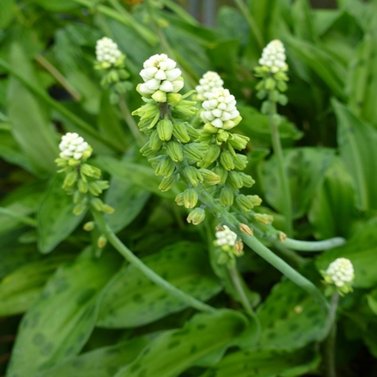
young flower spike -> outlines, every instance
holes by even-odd
[[[72,159],[77,160],[85,160],[90,157],[91,153],[92,153],[92,149],[86,141],[76,133],[69,132],[62,136],[61,141],[59,145],[60,153],[59,155],[61,159],[68,160]]]
[[[144,82],[138,85],[137,89],[142,96],[147,97],[152,97],[157,102],[166,102],[166,93],[178,93],[183,88],[184,83],[181,70],[176,67],[177,63],[165,54],[157,54],[152,56],[144,62],[140,75]]]
[[[119,49],[117,44],[111,39],[107,37],[103,37],[97,41],[96,46],[96,58],[99,63],[107,67],[113,66],[122,59],[123,54]]]
[[[211,71],[207,71],[202,77],[199,81],[199,85],[195,87],[198,94],[198,98],[199,100],[203,100],[207,99],[211,96],[211,92],[215,89],[222,88],[224,83],[220,76],[215,72]]]
[[[222,128],[228,130],[236,126],[242,119],[238,110],[237,110],[235,97],[230,94],[229,90],[225,89],[223,87],[214,89],[206,94],[207,98],[202,104],[202,110],[200,114],[201,118],[203,122],[212,126],[216,128]]]
[[[268,68],[272,73],[276,73],[280,71],[287,71],[288,67],[286,63],[286,58],[285,49],[283,43],[279,40],[273,40],[265,47],[262,53],[262,56],[259,61],[259,65]]]
[[[349,259],[345,258],[338,258],[332,262],[329,266],[326,271],[322,272],[326,283],[334,285],[339,291],[339,292],[344,294],[351,291],[351,285],[354,279],[354,269],[352,263]]]

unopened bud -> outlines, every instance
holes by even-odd
[[[270,225],[273,221],[273,216],[266,214],[254,214],[254,216],[255,220],[262,224],[266,225]]]
[[[235,168],[234,157],[229,151],[223,151],[220,156],[220,162],[221,164],[224,168],[225,169],[229,171],[234,169]]]
[[[70,189],[76,182],[78,177],[78,174],[77,170],[72,170],[74,171],[70,171],[65,177],[63,185],[63,189],[68,190],[66,189]]]
[[[106,236],[102,235],[98,238],[97,243],[98,248],[102,249],[106,246],[107,242]]]
[[[164,192],[170,190],[171,188],[174,184],[176,180],[176,179],[175,175],[172,175],[168,177],[164,177],[160,183],[159,188],[160,190]]]
[[[243,248],[244,250],[244,246],[242,240],[237,240],[234,247],[234,254],[239,257],[240,255],[241,257],[244,253]]]
[[[192,225],[197,225],[204,221],[205,217],[205,210],[202,208],[196,208],[190,212],[187,218],[187,222],[190,223],[194,224]]]
[[[219,199],[221,204],[226,207],[230,207],[233,204],[234,200],[234,194],[233,189],[228,186],[226,186],[221,190]]]
[[[182,195],[183,200],[183,204],[185,207],[186,208],[190,208],[190,209],[195,207],[198,201],[198,194],[196,190],[191,188],[190,189],[186,189],[183,193],[183,197]]]
[[[192,143],[184,145],[184,152],[187,158],[191,161],[195,163],[195,162],[199,162],[202,160],[204,152],[204,150],[200,144],[198,143]]]
[[[208,169],[200,169],[200,173],[203,178],[203,181],[209,185],[215,185],[220,183],[221,179],[219,175],[218,175],[214,172]]]
[[[243,186],[243,181],[241,173],[232,171],[230,172],[229,173],[229,182],[233,188],[238,189],[242,188]]]
[[[250,236],[253,236],[254,234],[252,230],[247,224],[241,223],[240,226],[240,230],[244,233]]]
[[[151,133],[149,141],[149,145],[150,149],[154,152],[156,152],[160,150],[162,145],[162,142],[157,131],[156,130]]]
[[[246,136],[238,134],[231,134],[231,135],[229,139],[229,144],[238,150],[241,150],[245,149],[249,141],[249,138]]]
[[[166,118],[160,120],[157,125],[157,129],[158,135],[161,141],[168,141],[171,139],[173,131],[173,124],[171,120]]]
[[[280,231],[279,230],[278,235],[279,241],[284,242],[287,238],[287,236],[284,232]]]
[[[80,173],[89,177],[96,178],[94,179],[99,179],[101,176],[101,171],[100,169],[89,164],[83,164],[80,168]]]
[[[240,170],[244,170],[246,167],[248,163],[248,161],[247,156],[240,154],[236,154],[233,158],[234,164],[236,169]]]
[[[217,160],[220,154],[221,150],[219,146],[215,145],[209,145],[202,159],[202,161],[200,161],[199,166],[205,168],[209,166],[215,161]]]
[[[167,93],[167,101],[170,105],[174,106],[178,104],[182,99],[182,95],[178,93]]]
[[[158,158],[158,161],[154,167],[155,174],[158,176],[169,176],[173,174],[175,167],[175,165],[171,159],[165,156],[161,158]]]
[[[95,227],[95,223],[92,221],[88,221],[90,222],[86,222],[83,226],[83,229],[88,232],[92,231]]]
[[[157,102],[159,103],[163,103],[167,102],[167,93],[163,91],[159,90],[156,91],[156,92],[151,95],[152,99]]]
[[[187,143],[190,141],[190,137],[187,130],[186,125],[185,123],[181,122],[176,122],[174,125],[173,130],[173,134],[177,140],[178,140],[182,143]]]
[[[179,162],[183,160],[183,149],[181,144],[175,141],[171,141],[166,144],[166,152],[171,159],[175,162]]]
[[[195,187],[196,186],[203,181],[203,178],[200,173],[196,168],[190,166],[185,168],[184,167],[183,174],[190,184]]]
[[[255,207],[260,205],[262,201],[261,198],[257,195],[245,195],[241,194],[237,196],[236,200],[237,204],[241,210],[247,212],[254,208]]]

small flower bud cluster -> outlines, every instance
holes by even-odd
[[[138,90],[141,95],[145,97],[150,97],[157,102],[167,102],[167,93],[178,93],[183,88],[184,83],[181,70],[177,67],[177,63],[165,54],[157,54],[152,56],[144,62],[140,75],[143,79],[144,83],[138,85]]]
[[[288,66],[286,62],[285,48],[281,41],[275,40],[269,43],[265,48],[259,61],[259,65],[255,69],[255,73],[261,80],[256,87],[258,98],[264,100],[261,111],[265,114],[273,115],[276,111],[276,104],[285,105],[288,101],[286,96],[283,94],[287,89],[288,75],[287,77]]]
[[[224,225],[217,230],[215,234],[216,235],[216,239],[215,244],[218,246],[235,246],[237,239],[237,234],[231,230],[230,230],[228,226]]]
[[[203,122],[216,128],[228,130],[238,125],[241,120],[240,114],[236,106],[236,101],[234,96],[230,94],[229,90],[219,87],[221,88],[216,88],[211,91],[206,93],[206,100],[202,104],[203,109],[200,115]]]
[[[217,89],[222,88],[224,83],[218,73],[211,71],[207,71],[202,77],[199,81],[199,85],[195,87],[198,94],[198,99],[202,101],[209,98],[207,96],[211,96],[211,92],[215,89]]]
[[[354,269],[352,263],[349,259],[345,258],[338,258],[328,265],[327,270],[323,272],[324,278],[326,283],[334,285],[341,294],[349,293],[352,289],[351,285],[354,279]]]
[[[262,53],[262,57],[259,60],[259,65],[262,66],[267,67],[272,73],[276,73],[280,71],[287,71],[288,67],[286,63],[286,58],[285,49],[283,43],[279,40],[273,40],[265,47]]]
[[[121,61],[123,56],[122,52],[119,49],[117,44],[111,39],[107,37],[103,37],[97,41],[96,46],[96,58],[99,63],[103,65],[104,69],[115,65]]]
[[[238,238],[237,234],[231,230],[227,225],[221,225],[223,226],[218,226],[215,234],[216,238],[214,244],[221,248],[222,252],[218,258],[218,264],[225,264],[234,263],[234,258],[243,255],[243,245],[242,241]]]
[[[73,201],[75,205],[73,211],[75,215],[80,215],[90,207],[100,212],[110,213],[114,210],[104,203],[98,197],[104,190],[108,188],[108,182],[101,179],[101,170],[93,166],[86,162],[92,153],[92,149],[84,139],[76,133],[66,133],[61,139],[59,146],[61,152],[59,156],[55,161],[57,165],[60,168],[59,173],[65,173],[63,188],[68,194],[73,195]]]
[[[59,145],[60,153],[60,158],[67,160],[71,159],[78,160],[85,160],[90,157],[91,153],[92,153],[92,149],[86,141],[82,137],[75,133],[68,132],[62,137]]]

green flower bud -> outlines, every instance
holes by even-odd
[[[78,174],[77,170],[72,170],[66,175],[62,186],[64,190],[70,189],[77,182]]]
[[[255,183],[254,179],[249,175],[244,173],[239,173],[242,179],[243,183],[243,187],[252,187]]]
[[[184,200],[183,193],[180,193],[176,195],[175,200],[176,204],[179,206],[183,206],[184,204]]]
[[[73,214],[77,216],[81,215],[83,212],[87,210],[87,206],[85,201],[83,201],[79,203],[73,208]]]
[[[236,200],[237,204],[241,210],[247,212],[254,208],[254,207],[259,206],[262,202],[261,198],[257,195],[244,195],[242,194],[237,196]]]
[[[210,170],[206,169],[200,169],[201,176],[203,177],[203,181],[209,185],[215,185],[220,183],[221,179],[221,177],[214,172]]]
[[[192,186],[196,186],[203,181],[203,178],[200,173],[196,168],[189,166],[184,168],[183,173],[184,176]]]
[[[213,144],[208,146],[206,151],[202,159],[198,164],[200,167],[205,168],[209,166],[215,161],[217,160],[220,154],[221,150],[219,146]]]
[[[179,162],[183,160],[183,149],[181,144],[177,142],[173,141],[171,141],[166,144],[166,152],[171,159],[175,162]]]
[[[276,83],[274,79],[270,77],[271,78],[267,78],[264,83],[265,85],[265,89],[269,91],[274,90],[275,88]]]
[[[100,169],[89,164],[84,164],[80,167],[80,171],[83,175],[97,179],[99,179],[101,176],[101,171]]]
[[[215,127],[209,123],[206,123],[203,127],[203,132],[211,134],[214,134],[218,133],[219,129]]]
[[[200,132],[189,124],[187,122],[186,124],[186,128],[189,135],[191,139],[196,139],[200,136]]]
[[[190,137],[187,130],[186,125],[185,123],[181,122],[176,122],[174,125],[173,130],[173,134],[177,140],[178,140],[183,143],[187,143],[190,141]]]
[[[235,168],[234,157],[231,152],[227,151],[223,151],[220,156],[220,162],[223,167],[227,170],[229,171],[234,169]]]
[[[163,91],[159,90],[156,91],[156,92],[152,94],[151,98],[155,101],[159,103],[163,103],[167,102],[167,93]]]
[[[243,179],[241,173],[232,171],[230,173],[229,171],[228,179],[231,186],[235,189],[239,189],[243,187]]]
[[[88,182],[86,180],[80,179],[78,182],[78,186],[79,192],[83,193],[87,193],[89,189]]]
[[[98,238],[97,243],[98,248],[102,249],[106,246],[107,242],[106,236],[102,235]]]
[[[150,145],[150,141],[147,141],[140,149],[140,151],[142,155],[148,158],[152,157],[156,154],[155,153],[151,148]]]
[[[173,132],[173,124],[171,120],[166,118],[164,118],[157,123],[157,129],[158,135],[162,142],[163,141],[168,141],[171,139]]]
[[[204,221],[205,217],[205,210],[202,208],[194,208],[189,214],[187,218],[187,222],[190,223],[194,224],[192,225],[197,225]]]
[[[221,129],[220,128],[216,136],[216,139],[219,144],[221,144],[229,139],[230,135],[230,133],[225,130]]]
[[[175,116],[176,114],[178,118],[184,117],[182,118],[188,118],[192,117],[196,114],[197,110],[195,101],[182,100],[176,106],[175,105],[173,111]]]
[[[163,192],[170,190],[172,186],[173,186],[176,181],[176,179],[175,175],[170,175],[172,176],[164,177],[162,180],[159,186],[159,189]]]
[[[220,202],[223,206],[228,207],[232,206],[234,201],[234,194],[233,189],[228,186],[226,186],[221,190],[219,200],[220,198]]]
[[[270,225],[273,221],[273,216],[266,214],[254,214],[254,216],[255,220],[262,224],[266,225]]]
[[[234,164],[236,169],[239,170],[244,170],[246,167],[248,163],[248,161],[247,156],[241,154],[237,154],[233,157],[234,161]]]
[[[245,149],[249,141],[249,138],[246,136],[238,134],[231,134],[229,140],[229,144],[233,147],[238,150],[242,150]]]
[[[90,193],[95,196],[99,196],[102,192],[108,188],[109,186],[108,182],[103,180],[98,181],[92,182],[88,184],[88,188]]]
[[[88,232],[92,231],[95,227],[95,223],[92,221],[88,221],[90,222],[86,222],[83,226],[83,229]]]
[[[190,162],[195,163],[201,161],[205,152],[205,148],[202,144],[198,143],[192,143],[184,145],[184,153],[187,158],[188,158]]]
[[[157,161],[153,167],[154,167],[155,174],[158,176],[169,176],[173,174],[175,167],[175,165],[171,159],[164,156],[165,157],[158,157]]]
[[[167,101],[170,105],[174,106],[178,104],[182,99],[182,95],[178,93],[168,93],[167,96]]]
[[[183,193],[183,204],[185,207],[186,208],[190,208],[190,209],[195,207],[198,201],[198,194],[195,189],[189,188],[191,189],[186,189]]]
[[[219,183],[223,185],[225,184],[228,176],[228,171],[227,171],[223,168],[220,166],[216,166],[211,170],[215,173],[220,177],[220,181]]]
[[[156,152],[160,150],[162,145],[162,142],[159,136],[157,131],[156,130],[151,133],[149,141],[149,146],[151,150],[151,151]]]

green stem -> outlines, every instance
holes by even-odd
[[[306,251],[310,252],[313,251],[313,252],[325,250],[335,248],[345,244],[346,240],[340,237],[337,237],[329,239],[320,241],[304,241],[288,238],[281,242],[281,244],[293,250]]]
[[[248,9],[246,5],[243,1],[244,0],[234,0],[234,1],[248,23],[252,33],[253,33],[258,45],[261,49],[264,47],[264,43],[262,35],[251,13]]]
[[[119,100],[119,107],[122,115],[130,130],[138,144],[141,147],[145,142],[144,138],[140,132],[136,123],[133,117],[132,116],[124,96],[121,96]]]
[[[285,167],[283,151],[280,139],[280,136],[278,127],[277,116],[276,103],[272,103],[274,107],[269,115],[269,120],[271,132],[273,150],[277,160],[280,185],[280,188],[282,192],[283,200],[283,213],[285,217],[287,226],[287,231],[288,235],[292,235],[293,230],[292,227],[292,203],[287,174]]]
[[[97,225],[112,246],[131,264],[138,269],[150,280],[170,294],[182,302],[200,311],[209,312],[215,311],[214,308],[196,299],[172,285],[157,274],[132,253],[121,241],[106,223],[102,214],[97,212],[92,212]]]
[[[201,190],[200,195],[201,200],[213,213],[216,216],[233,230],[239,234],[245,243],[257,254],[273,266],[294,283],[306,291],[318,300],[322,304],[324,308],[328,309],[328,304],[325,298],[319,289],[315,285],[289,265],[258,240],[255,236],[251,236],[240,232],[240,223],[235,216],[230,213],[223,207],[217,203],[209,193],[204,190]]]
[[[46,71],[50,73],[53,78],[68,92],[75,101],[80,101],[81,97],[80,93],[78,93],[74,87],[70,84],[59,70],[46,59],[43,55],[40,54],[35,57],[35,59]]]
[[[247,314],[251,317],[255,318],[255,313],[254,313],[247,296],[242,285],[242,281],[241,280],[240,275],[235,264],[230,265],[232,266],[228,266],[228,271],[231,278],[232,283],[238,294],[240,299],[240,301],[244,308]]]
[[[0,215],[4,215],[15,219],[16,220],[27,225],[34,227],[36,227],[36,222],[33,218],[15,213],[10,210],[6,208],[0,207]]]
[[[335,293],[332,297],[328,316],[327,325],[324,334],[325,338],[327,336],[325,344],[325,353],[326,377],[336,377],[336,362],[335,358],[336,350],[336,313],[338,305],[339,298],[339,294]]]

